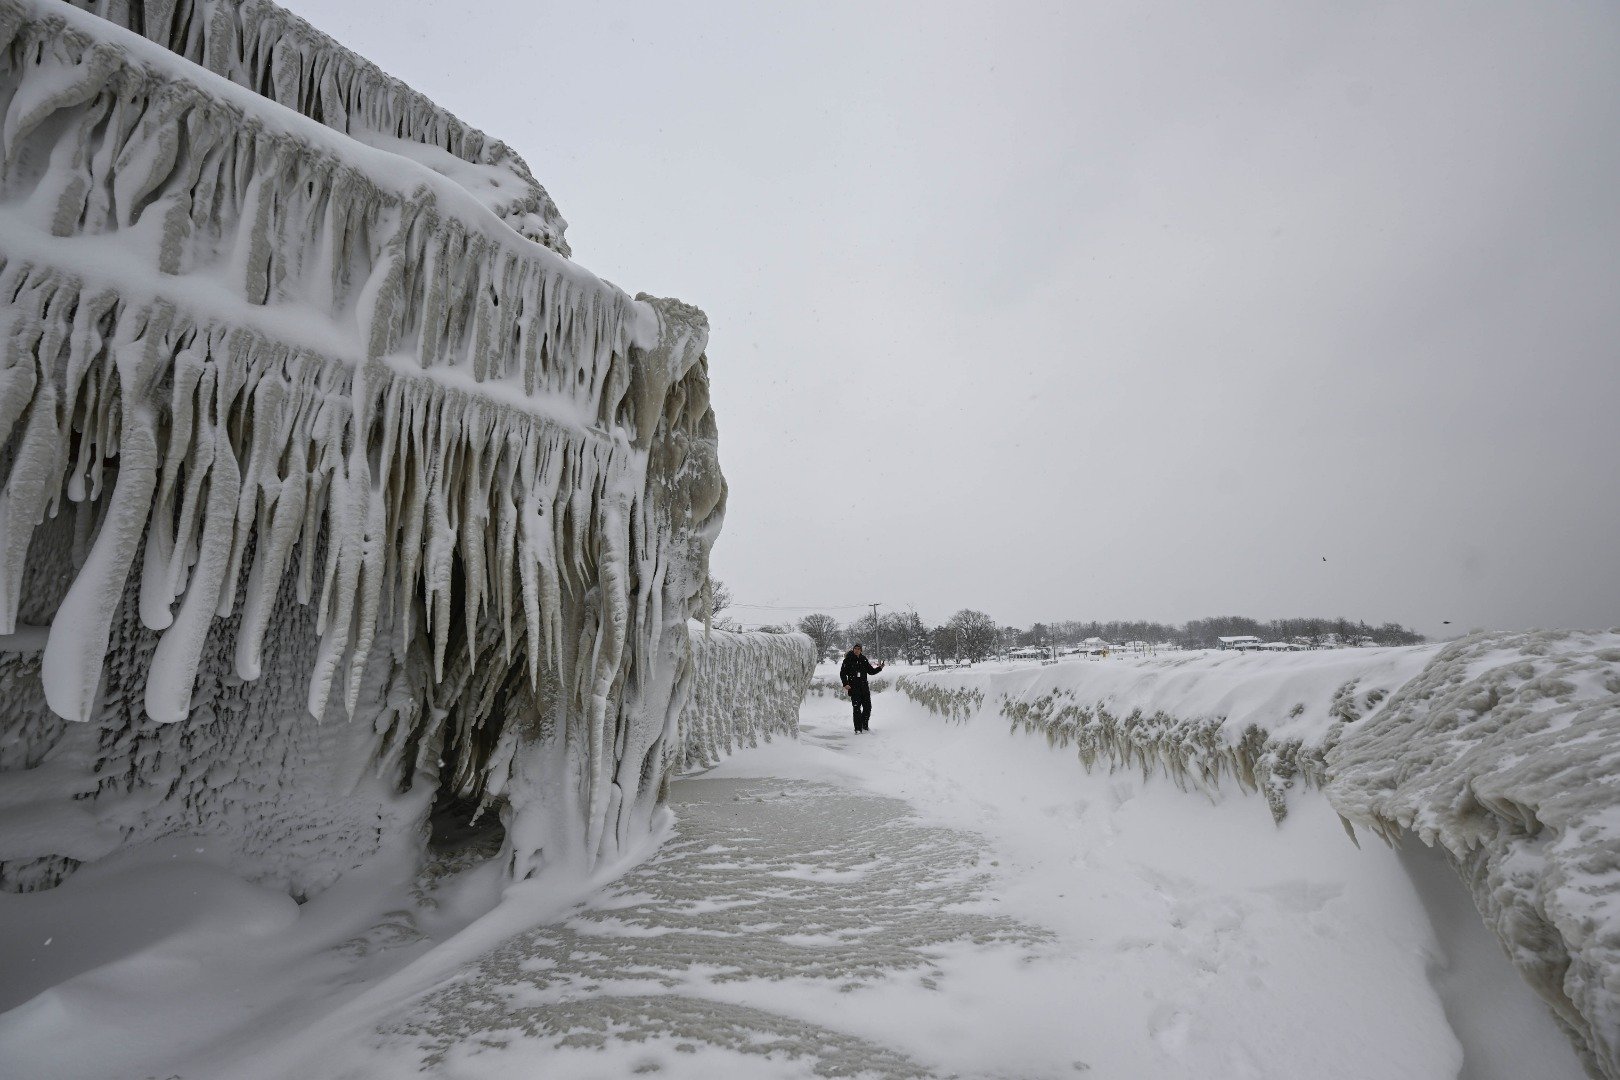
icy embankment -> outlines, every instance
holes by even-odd
[[[0,869],[0,888],[39,889],[118,847],[183,832],[224,839],[233,871],[304,894],[320,889],[398,836],[421,830],[433,793],[497,810],[507,825],[503,863],[518,878],[551,863],[597,864],[645,836],[682,746],[676,736],[691,678],[690,618],[725,509],[701,312],[678,302],[628,296],[512,227],[540,196],[513,192],[527,171],[514,156],[268,3],[105,4],[105,10],[178,52],[57,0],[0,0]],[[441,157],[510,173],[507,202],[473,195]]]
[[[1019,730],[1041,732],[1056,747],[1073,747],[1088,768],[1098,763],[1162,771],[1183,786],[1212,785],[1230,777],[1246,790],[1262,792],[1278,821],[1286,814],[1288,793],[1296,782],[1319,787],[1323,778],[1323,756],[1337,724],[1357,722],[1424,667],[1438,646],[1281,654],[1189,652],[1076,660],[1053,666],[1005,665],[905,676],[899,686],[914,701],[949,719],[965,720],[988,701]]]
[[[799,709],[808,688],[815,662],[814,644],[806,635],[706,630],[698,623],[691,626],[694,663],[691,695],[681,720],[683,753],[678,768],[682,771],[709,767],[736,750],[755,747],[777,735],[794,736],[798,731]]]
[[[1620,633],[1534,632],[1472,636],[1452,644],[1328,754],[1328,797],[1341,815],[1392,840],[1408,832],[1444,849],[1472,893],[1476,905],[1519,969],[1552,1008],[1592,1067],[1603,1077],[1620,1077],[1620,706]]]
[[[1039,668],[1006,666],[906,676],[899,685],[911,699],[937,715],[961,721],[992,707],[1017,731],[1039,731],[1055,746],[1076,746],[1083,764],[1161,771],[1185,787],[1212,787],[1229,778],[1263,794],[1280,821],[1296,780],[1321,789],[1341,818],[1394,841],[1409,832],[1444,849],[1515,965],[1548,1003],[1594,1075],[1620,1078],[1620,920],[1612,897],[1620,887],[1620,740],[1620,633],[1533,632],[1475,635],[1447,645],[1278,655],[1201,653],[1074,662]]]

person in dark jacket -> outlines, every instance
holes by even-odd
[[[861,643],[855,643],[843,660],[840,670],[841,681],[852,702],[854,715],[854,729],[857,733],[869,731],[869,723],[872,705],[868,676],[882,671],[885,665],[880,662],[874,666],[863,654]]]

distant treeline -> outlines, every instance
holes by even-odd
[[[1148,621],[1065,621],[1037,623],[1027,628],[1002,626],[986,613],[963,609],[942,625],[930,627],[913,612],[883,613],[875,622],[871,614],[845,625],[826,613],[806,616],[793,625],[761,628],[783,632],[796,629],[809,635],[823,653],[840,651],[856,640],[866,644],[868,651],[912,663],[955,660],[981,660],[1020,646],[1073,648],[1095,638],[1119,646],[1129,642],[1166,643],[1182,648],[1219,648],[1221,637],[1253,636],[1264,642],[1280,641],[1317,645],[1406,645],[1424,642],[1424,636],[1395,622],[1373,625],[1343,618],[1298,618],[1259,620],[1242,616],[1224,616],[1195,620],[1179,625]]]
[[[1265,621],[1242,616],[1222,616],[1190,621],[1180,626],[1155,622],[1121,621],[1099,622],[1063,621],[1045,628],[1063,644],[1075,644],[1093,636],[1116,644],[1128,641],[1171,642],[1183,648],[1217,648],[1220,637],[1253,636],[1267,642],[1274,641],[1290,642],[1301,639],[1312,644],[1338,643],[1345,644],[1407,645],[1422,643],[1425,636],[1392,621],[1376,626],[1343,618],[1289,618]]]
[[[1094,638],[1119,646],[1130,642],[1167,643],[1182,648],[1219,648],[1221,637],[1253,636],[1264,642],[1278,641],[1314,645],[1407,645],[1423,643],[1424,636],[1393,621],[1376,626],[1343,618],[1290,618],[1265,621],[1242,616],[1221,616],[1189,621],[1181,625],[1149,621],[1090,621],[1070,620],[1034,624],[1026,629],[1001,625],[988,613],[964,608],[939,626],[929,626],[913,611],[882,613],[876,620],[869,614],[847,625],[825,613],[811,614],[792,623],[758,628],[768,632],[802,631],[813,639],[821,653],[840,652],[858,640],[879,656],[914,663],[961,660],[981,660],[1020,646],[1072,648]],[[709,592],[713,606],[706,612],[720,625],[736,625],[721,615],[732,603],[726,585],[714,581]]]

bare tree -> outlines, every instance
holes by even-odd
[[[960,654],[973,661],[983,660],[994,652],[1000,636],[1000,629],[994,619],[984,612],[964,608],[952,616],[948,625],[956,632]]]
[[[819,655],[823,656],[840,644],[842,632],[839,622],[832,616],[821,613],[814,613],[801,618],[797,624],[797,629],[811,638],[815,644]]]
[[[913,610],[886,614],[882,619],[882,641],[889,655],[908,663],[920,663],[926,661],[931,650],[930,630]]]
[[[733,599],[728,587],[720,579],[711,578],[708,587],[700,598],[695,616],[721,629],[735,629],[735,621],[720,618],[722,612],[732,605]]]

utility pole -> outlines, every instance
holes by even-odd
[[[869,605],[872,609],[873,625],[873,632],[875,651],[878,658],[881,663],[883,656],[881,646],[881,628],[878,616],[878,610],[880,605],[876,602]]]

